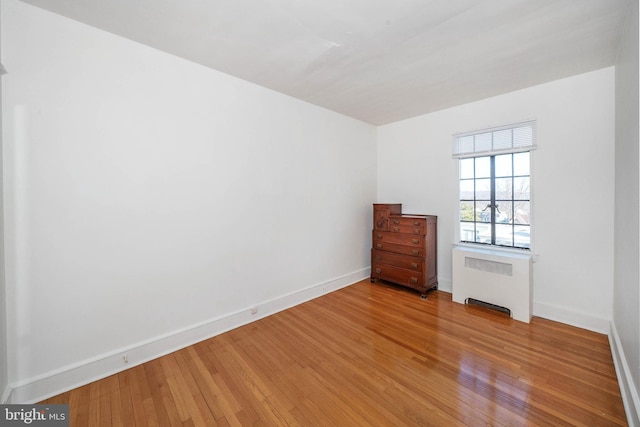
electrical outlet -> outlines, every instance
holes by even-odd
[[[129,362],[128,358],[128,354],[126,354],[122,356],[123,361],[125,364]]]
[[[322,286],[322,293],[325,294],[327,293],[328,289],[325,285],[323,288]]]
[[[258,308],[256,307],[252,307],[251,310],[251,314],[254,315],[258,313]]]

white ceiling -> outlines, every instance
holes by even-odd
[[[277,91],[376,125],[384,124],[561,78],[614,65],[626,13],[632,0],[212,0],[23,0],[23,1]]]

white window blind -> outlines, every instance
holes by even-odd
[[[512,153],[532,150],[536,148],[536,121],[527,121],[520,123],[477,131],[455,134],[453,140],[453,157],[458,158],[477,157],[481,156],[508,153]]]

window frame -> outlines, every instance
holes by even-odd
[[[498,127],[488,128],[477,131],[455,134],[453,140],[453,158],[458,159],[458,172],[457,205],[458,219],[456,223],[456,240],[459,245],[479,246],[506,251],[513,251],[519,253],[533,251],[534,242],[533,229],[533,187],[532,183],[534,152],[536,148],[536,120],[527,121]],[[500,242],[496,232],[496,225],[500,226],[497,215],[496,208],[501,202],[510,204],[509,222],[511,239],[511,243]],[[490,242],[469,241],[463,239],[462,227],[464,223],[473,224],[473,238],[476,239],[477,224],[485,224],[489,226],[491,238]],[[496,157],[509,153],[511,159],[510,176],[496,176]],[[498,199],[496,192],[496,179],[510,178],[511,194],[510,199]],[[528,193],[528,200],[516,198],[515,187],[516,179],[527,177],[529,184]],[[514,154],[528,152],[528,175],[524,175],[515,169],[515,163]],[[518,202],[529,203],[529,212],[528,223],[519,223],[516,219],[516,209]],[[488,201],[483,198],[479,199],[476,187],[478,179],[488,179],[490,183],[489,188],[490,197]],[[529,232],[528,246],[518,246],[516,238],[516,228],[519,224],[528,228]],[[476,168],[476,158],[489,158],[489,177],[479,177]],[[473,177],[462,178],[462,163],[463,159],[473,159]],[[478,202],[488,203],[485,209],[490,207],[489,216],[489,221],[479,221],[477,214]],[[461,186],[464,180],[473,182],[473,199],[463,198]],[[463,202],[471,203],[473,211],[473,221],[462,220]],[[525,135],[516,139],[515,133],[516,129],[520,130],[520,136]],[[504,139],[505,131],[511,131],[510,137]]]
[[[460,235],[458,239],[459,243],[479,244],[493,247],[523,250],[530,250],[531,246],[531,173],[530,169],[531,161],[531,151],[515,153],[488,155],[460,159],[459,162],[472,160],[473,166],[473,176],[462,176],[459,172],[459,190],[458,194],[459,212],[458,222]],[[509,156],[510,163],[509,168],[511,174],[499,175],[496,169],[496,156]],[[515,167],[515,155],[527,153],[528,174],[518,173]],[[529,231],[528,246],[519,245],[515,235],[518,227],[527,227]],[[476,159],[488,159],[489,167],[489,176],[478,176],[476,168]],[[478,224],[488,226],[490,233],[490,242],[485,242],[476,240]],[[520,203],[529,203],[527,223],[517,219],[516,210]],[[526,178],[528,198],[518,197],[515,184],[517,180]],[[487,199],[478,196],[478,180],[488,180],[489,188]],[[498,227],[509,226],[510,244],[500,240],[497,232]],[[500,195],[501,191],[497,188],[497,181],[508,179],[509,198]],[[467,240],[463,238],[461,230],[465,223],[472,225],[474,240]],[[472,198],[464,198],[462,192],[462,186],[465,181],[473,184]],[[465,219],[461,216],[463,203],[472,206],[472,219]],[[478,212],[485,212],[488,208],[488,221],[478,217]],[[510,221],[506,224],[500,221],[499,214],[505,214]],[[509,205],[509,211],[500,211],[500,205]]]

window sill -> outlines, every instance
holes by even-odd
[[[531,249],[522,249],[510,248],[480,244],[469,243],[461,242],[452,244],[453,248],[467,248],[479,251],[479,252],[492,253],[500,255],[518,255],[531,257],[532,261],[537,262],[538,254],[532,252]]]

